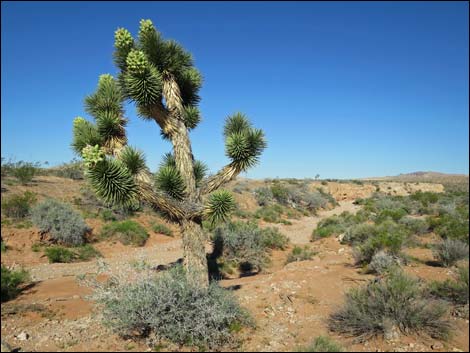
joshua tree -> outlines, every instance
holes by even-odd
[[[208,274],[205,247],[206,239],[201,220],[206,219],[214,223],[226,218],[234,206],[234,199],[228,191],[218,189],[244,171],[256,164],[266,144],[262,130],[255,129],[243,114],[237,113],[226,118],[224,130],[226,155],[231,161],[217,173],[206,177],[206,166],[193,157],[189,133],[202,119],[197,107],[199,100],[198,92],[202,84],[201,74],[194,66],[191,55],[174,41],[163,39],[150,20],[141,20],[137,40],[133,39],[129,31],[123,28],[116,29],[114,59],[119,71],[117,79],[108,74],[100,76],[96,92],[85,98],[85,110],[95,119],[94,123],[79,117],[74,120],[72,149],[84,159],[87,179],[96,194],[109,204],[128,206],[143,200],[155,209],[161,210],[172,220],[178,223],[182,232],[186,273],[196,284],[203,287],[208,285]],[[161,130],[162,138],[170,141],[174,151],[165,155],[159,169],[154,176],[149,172],[143,153],[127,144],[123,104],[126,99],[135,102],[139,117],[147,121],[155,121]]]

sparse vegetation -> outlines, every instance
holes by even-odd
[[[330,316],[329,327],[332,331],[355,337],[359,340],[363,341],[373,336],[381,334],[387,336],[398,330],[405,334],[412,332],[424,332],[435,338],[446,338],[450,333],[451,325],[444,317],[447,307],[441,303],[424,298],[423,291],[418,281],[405,275],[401,270],[391,271],[387,277],[373,281],[363,287],[352,289],[346,296],[346,301],[343,307]]]
[[[302,352],[342,352],[344,351],[343,347],[331,339],[330,337],[326,336],[320,336],[316,338],[315,339],[311,345],[307,347],[302,347],[295,351]]]
[[[295,246],[292,250],[288,257],[286,261],[286,263],[297,262],[302,261],[311,260],[315,254],[315,252],[311,250],[306,246],[303,247]]]
[[[428,287],[429,295],[436,298],[445,300],[453,304],[460,305],[469,305],[469,270],[468,266],[463,266],[458,268],[456,279],[452,280],[448,279],[442,282],[436,281],[431,282]]]
[[[11,165],[11,173],[20,183],[25,185],[29,183],[33,180],[34,176],[38,174],[39,167],[39,163],[34,163],[28,162],[20,161]]]
[[[469,246],[465,243],[461,241],[457,240],[449,239],[444,239],[442,242],[436,245],[434,251],[434,255],[439,263],[444,266],[449,267],[453,265],[458,261],[469,257]]]
[[[3,199],[1,204],[2,212],[5,216],[10,217],[15,219],[19,219],[24,218],[30,214],[31,208],[37,201],[36,194],[30,191],[26,191],[21,195],[13,195],[7,198]]]
[[[71,206],[53,199],[47,199],[35,206],[31,211],[32,221],[42,232],[48,232],[54,242],[64,245],[80,245],[84,243],[85,235],[90,229],[84,221],[80,214],[75,211]]]
[[[123,244],[126,245],[143,246],[148,238],[149,236],[147,232],[143,226],[136,222],[132,220],[125,220],[127,221],[116,222],[112,222],[105,225],[102,230],[99,237],[103,239],[114,238],[118,240]]]
[[[61,246],[53,246],[45,249],[45,254],[48,259],[50,263],[69,263],[73,261],[75,257],[75,253],[69,249]]]
[[[27,271],[23,270],[12,270],[8,268],[2,264],[1,267],[1,302],[3,302],[12,299],[18,295],[21,291],[20,286],[29,280],[29,275]]]
[[[159,223],[154,223],[152,226],[152,230],[157,233],[162,234],[169,236],[173,236],[173,233],[171,229],[167,226],[163,224]]]

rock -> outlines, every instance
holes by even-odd
[[[414,346],[414,343],[410,343],[409,346],[410,348],[414,348],[415,344]]]
[[[30,336],[29,335],[29,334],[24,331],[22,332],[18,335],[15,337],[19,340],[23,341],[28,340]]]
[[[343,234],[338,235],[337,240],[341,243],[342,243],[345,236],[345,233],[341,233]]]
[[[344,248],[340,248],[338,251],[338,254],[340,254],[344,253],[345,249]]]
[[[463,352],[463,351],[455,347],[451,350],[454,352]]]
[[[435,342],[431,345],[431,349],[436,350],[444,348],[443,344],[440,342]]]

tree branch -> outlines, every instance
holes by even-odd
[[[210,177],[205,180],[200,188],[200,194],[202,195],[210,193],[216,190],[221,186],[227,183],[236,177],[242,170],[238,167],[236,163],[232,162],[224,167],[216,174]]]

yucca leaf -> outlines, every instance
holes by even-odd
[[[116,160],[107,158],[99,162],[92,167],[87,169],[87,176],[93,189],[97,195],[99,197],[108,203],[116,205],[131,205],[137,198],[137,187],[131,174],[125,166],[120,162]]]
[[[225,190],[217,190],[210,195],[205,206],[205,216],[213,225],[222,221],[227,220],[229,215],[235,208],[235,201],[233,195],[229,191]]]
[[[101,114],[113,114],[121,117],[123,113],[123,94],[116,80],[109,74],[100,75],[97,89],[95,93],[86,97],[85,100],[85,110],[94,117],[96,117]]]
[[[96,125],[78,116],[74,121],[73,128],[73,140],[71,146],[75,153],[81,156],[82,150],[88,145],[94,146],[95,145],[103,145],[103,140],[98,131]]]
[[[184,106],[184,120],[185,126],[189,129],[193,129],[198,125],[201,120],[201,117],[200,112],[198,108],[193,106]]]
[[[201,181],[202,181],[206,174],[208,169],[207,165],[205,165],[202,161],[196,160],[193,165],[194,170],[194,174],[196,183],[196,186],[199,186]]]
[[[179,172],[175,166],[169,165],[165,165],[160,167],[156,174],[155,178],[155,182],[157,189],[161,190],[177,200],[182,200],[185,195],[185,187],[184,182]]]
[[[224,135],[226,138],[230,135],[234,133],[240,133],[244,131],[248,130],[251,128],[251,124],[248,119],[244,114],[240,113],[237,113],[233,115],[226,118],[225,122],[224,131]]]
[[[138,174],[147,170],[146,162],[145,160],[145,156],[143,152],[137,149],[130,146],[126,146],[119,154],[119,159],[126,167],[133,176]]]

